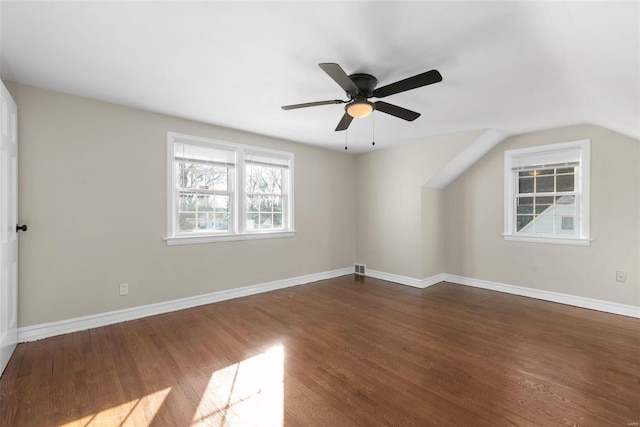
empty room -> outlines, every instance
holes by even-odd
[[[544,426],[567,425],[638,427],[640,420],[640,1],[8,1],[0,3],[0,426]]]

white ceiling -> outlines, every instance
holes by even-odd
[[[376,148],[466,130],[492,128],[515,133],[578,123],[596,123],[640,139],[640,2],[237,2],[1,2],[0,74],[3,79],[290,140],[342,150],[345,133],[333,131],[343,112],[342,104],[287,111],[280,110],[281,105],[340,98],[345,99],[342,89],[317,66],[322,62],[338,62],[348,74],[362,71],[377,76],[380,86],[435,68],[443,74],[443,82],[385,98],[389,102],[423,113],[415,122],[408,122],[380,113],[375,114]],[[348,132],[350,153],[371,149],[372,118],[354,120]]]

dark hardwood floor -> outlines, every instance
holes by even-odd
[[[640,418],[640,320],[447,283],[420,290],[374,279],[346,276],[334,279],[23,344],[19,345],[0,381],[0,413],[2,426],[97,425],[278,425],[297,426],[454,425],[467,426],[540,425],[637,426]]]

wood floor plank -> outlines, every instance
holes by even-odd
[[[424,289],[412,288],[370,278],[342,277],[19,345],[0,381],[0,426],[99,425],[278,425],[305,426],[472,425],[476,426],[527,425],[567,425],[626,426],[640,421],[640,320],[479,289],[444,283]]]

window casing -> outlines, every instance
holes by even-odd
[[[504,209],[505,213],[504,235],[505,240],[582,245],[590,245],[589,226],[589,174],[590,140],[577,141],[505,151],[505,167],[504,171],[505,193]]]
[[[236,240],[293,236],[293,154],[279,151],[217,141],[205,138],[169,132],[167,136],[167,243],[171,245]]]

